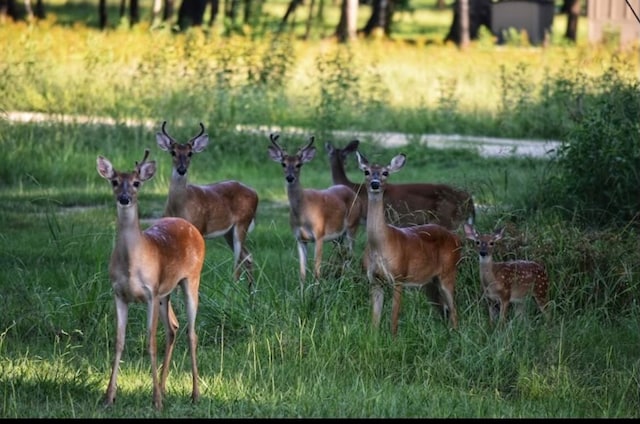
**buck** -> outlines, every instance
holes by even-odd
[[[384,287],[386,283],[393,287],[391,326],[392,335],[396,337],[404,287],[420,287],[429,295],[445,317],[449,317],[450,324],[454,329],[458,327],[457,313],[454,299],[454,295],[458,263],[461,257],[461,242],[458,236],[439,224],[425,224],[408,227],[398,227],[385,222],[383,194],[388,187],[387,180],[390,174],[399,171],[405,164],[407,157],[403,154],[395,155],[387,166],[371,164],[362,153],[356,151],[359,167],[364,173],[368,202],[366,225],[367,238],[363,260],[363,264],[370,284],[372,308],[372,321],[375,328],[379,327],[384,300]]]
[[[506,262],[493,262],[493,252],[497,241],[502,240],[504,233],[504,228],[499,228],[492,233],[484,234],[479,234],[473,225],[465,224],[464,229],[466,238],[474,242],[475,248],[479,255],[479,262],[480,278],[483,290],[483,295],[488,302],[488,307],[490,320],[493,324],[498,316],[501,323],[505,322],[509,307],[512,302],[517,304],[517,312],[522,315],[525,303],[525,299],[531,292],[540,311],[546,319],[545,307],[548,302],[548,294],[549,282],[548,275],[543,265],[534,261],[522,260],[514,260]]]
[[[199,298],[199,284],[205,256],[205,242],[198,229],[182,218],[167,217],[156,220],[154,224],[141,232],[138,209],[138,193],[143,183],[154,176],[156,169],[156,161],[146,161],[150,150],[146,150],[141,164],[137,162],[133,172],[117,172],[109,160],[101,156],[97,156],[97,172],[112,185],[117,209],[117,219],[115,241],[109,265],[109,273],[115,298],[116,326],[115,351],[110,379],[105,396],[105,405],[112,405],[115,401],[119,366],[124,348],[129,304],[133,302],[146,302],[149,351],[153,389],[153,404],[157,409],[161,409],[172,354],[179,325],[170,302],[170,295],[178,285],[182,288],[186,307],[188,340],[192,371],[192,401],[197,401],[199,397],[198,372],[196,356],[197,339],[195,324]],[[158,317],[162,320],[166,335],[165,355],[159,382],[157,376],[157,351],[156,340]]]
[[[208,146],[209,138],[202,123],[200,133],[185,143],[179,143],[166,132],[166,120],[162,125],[162,131],[156,133],[157,145],[172,156],[172,172],[168,196],[163,216],[181,217],[192,223],[205,238],[224,237],[234,256],[234,281],[240,281],[243,269],[248,281],[249,292],[252,293],[254,280],[252,270],[253,260],[246,246],[247,234],[252,231],[255,225],[255,218],[259,201],[257,193],[254,189],[237,181],[230,180],[204,185],[188,184],[187,173],[194,153],[201,153]]]
[[[314,275],[316,279],[320,278],[324,241],[335,241],[342,242],[350,257],[359,225],[361,205],[355,193],[349,187],[342,185],[334,185],[325,189],[303,189],[300,180],[302,166],[312,160],[316,153],[316,149],[313,145],[315,137],[310,137],[308,144],[301,148],[293,155],[288,154],[277,142],[279,135],[270,134],[271,144],[268,148],[268,154],[272,160],[281,164],[285,176],[287,192],[290,208],[290,226],[296,240],[299,259],[299,270],[302,290],[306,275],[307,253],[307,244],[311,242],[315,243],[314,266]]]
[[[384,195],[384,206],[387,222],[403,227],[431,223],[436,223],[452,230],[458,229],[463,222],[473,223],[475,219],[475,209],[472,196],[468,192],[445,184],[417,183],[393,184],[388,182]],[[325,142],[325,149],[329,158],[333,183],[346,185],[357,193],[363,204],[367,204],[367,190],[362,183],[356,183],[349,180],[345,170],[345,161],[350,154],[357,151],[359,144],[359,140],[352,140],[343,149],[333,146],[331,142]],[[364,206],[360,220],[366,220],[368,207]]]

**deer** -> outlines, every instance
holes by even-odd
[[[199,379],[196,355],[197,339],[195,324],[198,306],[200,278],[205,256],[205,241],[197,228],[182,218],[170,217],[160,218],[142,232],[140,227],[138,207],[138,195],[143,183],[152,178],[156,171],[156,161],[147,161],[150,150],[146,149],[142,162],[136,162],[134,171],[119,173],[108,159],[102,156],[97,156],[97,172],[110,183],[116,203],[117,215],[115,241],[109,264],[109,274],[115,299],[116,325],[115,350],[110,378],[103,403],[108,407],[115,402],[119,366],[124,348],[129,304],[137,302],[147,302],[147,332],[153,389],[153,404],[157,410],[161,409],[172,354],[179,325],[170,301],[170,296],[177,286],[181,286],[186,308],[188,337],[192,377],[192,402],[199,400]],[[159,381],[157,375],[157,346],[156,341],[158,316],[164,325],[166,341],[164,359]]]
[[[307,243],[315,243],[314,261],[314,277],[318,280],[321,276],[321,267],[323,252],[323,245],[325,241],[333,241],[340,242],[346,248],[347,254],[351,257],[360,221],[360,211],[361,205],[356,194],[348,187],[344,185],[333,185],[325,189],[319,189],[303,188],[300,180],[302,167],[306,163],[310,162],[315,156],[314,136],[310,137],[308,143],[299,149],[296,154],[288,154],[278,143],[279,134],[271,133],[270,138],[271,144],[268,148],[268,154],[273,161],[281,164],[284,173],[290,209],[290,226],[296,240],[299,260],[299,269],[301,292],[306,278],[307,250]]]
[[[367,240],[363,257],[363,265],[370,287],[373,327],[377,329],[380,324],[384,298],[385,284],[393,287],[391,322],[391,331],[393,338],[397,336],[403,288],[422,288],[433,303],[438,306],[444,317],[448,316],[450,325],[454,329],[459,328],[454,296],[458,264],[461,258],[461,240],[455,233],[438,224],[424,224],[407,227],[398,227],[386,221],[384,209],[384,195],[387,188],[389,175],[400,170],[406,164],[406,155],[401,153],[393,157],[388,165],[384,166],[370,163],[363,153],[356,151],[359,168],[363,171],[368,200],[366,227]]]
[[[246,246],[247,235],[254,229],[259,200],[257,192],[252,188],[238,181],[229,180],[203,185],[189,184],[188,173],[193,154],[202,152],[209,143],[209,138],[202,123],[198,134],[185,143],[180,143],[166,132],[166,120],[162,125],[162,131],[156,133],[156,141],[160,149],[169,153],[172,158],[172,171],[168,196],[163,215],[181,217],[192,223],[206,239],[223,236],[233,253],[234,260],[233,277],[236,282],[241,280],[243,270],[248,281],[249,292],[252,293],[254,282],[252,257]]]
[[[446,184],[422,183],[409,183],[397,184],[387,183],[384,195],[384,206],[387,222],[403,227],[431,223],[437,223],[451,230],[457,230],[463,222],[473,223],[475,219],[475,208],[473,198],[468,192]],[[325,142],[325,149],[329,158],[333,184],[345,184],[358,194],[363,204],[367,205],[367,190],[362,183],[353,182],[348,177],[345,170],[345,162],[348,156],[358,150],[359,140],[355,139],[342,148],[335,147],[330,141]],[[361,222],[366,221],[367,213],[367,206],[362,209]]]
[[[464,229],[466,238],[474,242],[475,249],[479,256],[479,269],[484,298],[488,301],[490,323],[494,324],[499,314],[499,323],[504,324],[511,303],[517,303],[517,313],[521,315],[524,311],[525,299],[531,293],[541,313],[547,318],[545,308],[548,302],[549,277],[545,268],[540,262],[525,260],[515,260],[503,262],[493,262],[493,252],[497,242],[504,237],[504,227],[498,228],[492,233],[479,234],[473,225],[465,224]]]

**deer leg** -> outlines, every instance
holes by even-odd
[[[297,245],[299,260],[300,285],[301,295],[303,294],[303,285],[306,278],[306,274],[307,252],[307,245],[305,242],[298,240]]]
[[[128,316],[128,304],[122,299],[115,297],[116,319],[116,327],[115,350],[112,366],[112,370],[110,380],[106,391],[104,403],[107,406],[112,405],[115,401],[117,386],[117,379],[121,358],[124,348],[125,339]]]
[[[374,328],[379,328],[380,323],[381,319],[381,315],[384,299],[384,288],[379,282],[370,280],[371,285],[370,290],[372,306],[372,323]]]
[[[315,244],[314,263],[314,275],[316,279],[320,279],[321,274],[321,270],[323,250],[323,238],[316,238]]]
[[[240,280],[242,270],[244,270],[248,281],[249,290],[251,293],[254,280],[252,266],[253,262],[251,254],[245,246],[245,241],[247,233],[247,228],[235,225],[225,236],[227,243],[234,253],[234,279],[236,282]]]
[[[451,327],[454,329],[458,328],[457,312],[454,299],[455,274],[449,274],[440,278],[438,287],[440,292],[440,296],[444,301],[443,305],[442,305],[445,317],[448,315]]]
[[[183,282],[182,285],[185,301],[187,320],[187,328],[189,347],[189,351],[191,359],[192,373],[192,401],[197,402],[200,396],[199,387],[199,377],[197,363],[197,343],[198,339],[195,328],[195,324],[199,301],[199,294],[198,290],[199,284],[199,274]]]
[[[487,299],[488,309],[490,321],[491,325],[495,323],[498,317],[500,309],[500,304],[499,302],[495,302],[490,299]]]
[[[159,301],[159,308],[160,318],[163,323],[165,330],[166,345],[165,346],[165,354],[160,381],[160,389],[163,396],[166,392],[166,382],[170,367],[170,361],[175,345],[176,333],[179,327],[179,325],[170,301],[170,297],[169,295]]]
[[[153,391],[153,402],[156,409],[161,411],[162,407],[162,392],[161,392],[157,374],[157,327],[160,307],[160,300],[155,293],[148,303],[148,322],[147,329],[148,343],[149,345],[148,350],[151,362],[151,368]]]
[[[397,333],[399,317],[401,308],[403,287],[402,283],[395,283],[393,287],[392,310],[392,316],[391,331],[394,338],[396,337]]]
[[[509,305],[509,300],[507,299],[502,299],[500,303],[500,322],[503,323],[506,321]]]

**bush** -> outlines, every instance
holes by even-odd
[[[640,119],[640,83],[636,80],[624,79],[619,69],[611,67],[602,76],[583,79],[594,87],[578,101],[580,108],[573,114],[576,124],[569,128],[566,139],[562,143],[553,166],[555,172],[548,173],[548,184],[543,184],[538,201],[547,206],[558,205],[585,222],[599,226],[617,223],[639,222],[640,198]]]

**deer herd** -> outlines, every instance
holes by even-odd
[[[530,294],[542,314],[547,319],[549,279],[544,266],[538,262],[523,260],[493,261],[493,248],[504,235],[504,227],[481,235],[474,227],[476,212],[472,197],[468,192],[445,184],[422,183],[396,184],[388,181],[391,174],[402,170],[408,157],[399,153],[385,165],[370,163],[355,140],[341,149],[326,141],[325,147],[329,160],[333,185],[322,189],[304,188],[301,179],[302,166],[315,158],[314,136],[293,154],[280,147],[278,134],[271,134],[267,151],[269,158],[282,166],[289,206],[289,224],[297,246],[301,295],[306,281],[308,243],[314,243],[313,279],[322,279],[323,242],[331,241],[344,250],[349,261],[353,256],[357,233],[361,224],[365,226],[366,240],[360,268],[369,283],[373,328],[379,328],[386,288],[392,290],[391,333],[396,338],[404,288],[420,287],[454,329],[459,328],[454,289],[464,244],[457,233],[461,226],[466,239],[472,241],[479,258],[479,277],[483,297],[487,303],[490,323],[505,324],[510,303],[517,303],[520,314]],[[192,371],[192,401],[198,401],[197,337],[195,327],[199,298],[199,285],[205,257],[205,238],[223,236],[233,253],[233,280],[246,278],[250,295],[254,294],[253,258],[246,245],[247,236],[254,229],[259,199],[256,190],[238,181],[229,180],[202,185],[188,183],[187,176],[193,154],[202,152],[210,141],[201,122],[199,134],[183,144],[167,134],[165,121],[156,135],[157,146],[171,155],[172,171],[164,214],[145,230],[141,229],[138,212],[138,191],[156,172],[156,161],[148,161],[149,149],[131,172],[117,171],[107,157],[97,156],[97,172],[112,186],[117,212],[115,241],[109,265],[109,273],[115,300],[116,322],[115,352],[104,402],[107,406],[115,403],[118,369],[124,347],[129,304],[133,302],[147,303],[147,332],[153,390],[153,403],[156,409],[161,409],[172,354],[179,325],[169,298],[178,285],[183,291],[187,319],[187,333]],[[156,337],[158,318],[163,322],[166,342],[161,373],[158,380]],[[353,153],[364,178],[360,183],[351,182],[345,172],[345,161]]]

